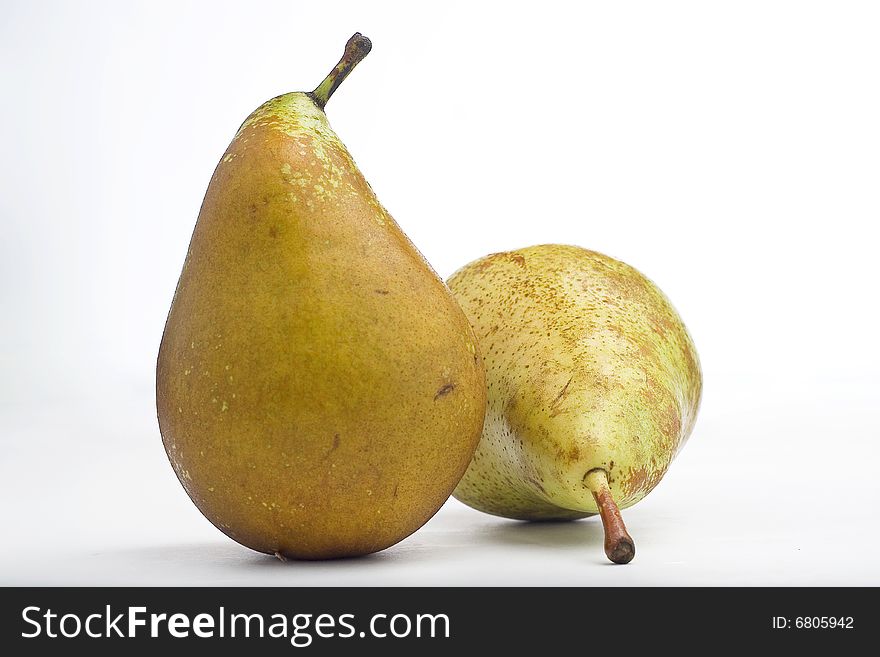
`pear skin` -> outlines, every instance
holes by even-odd
[[[626,563],[635,553],[618,510],[637,503],[656,486],[693,430],[701,395],[702,379],[696,348],[676,311],[660,290],[634,268],[607,256],[570,245],[542,245],[488,256],[463,267],[447,281],[474,328],[487,367],[488,407],[483,434],[472,462],[453,495],[462,502],[487,513],[524,520],[576,519],[600,513],[606,530],[606,552],[613,562]]]
[[[157,409],[163,442],[177,477],[199,510],[224,533],[247,547],[283,558],[332,558],[368,554],[395,544],[425,523],[447,499],[467,467],[483,426],[486,395],[484,369],[472,329],[446,286],[383,207],[325,117],[323,106],[341,81],[369,50],[370,41],[358,34],[350,40],[340,64],[313,93],[288,93],[263,103],[240,127],[213,174],[197,221],[163,335],[157,365]]]

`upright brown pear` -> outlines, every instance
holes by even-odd
[[[466,470],[483,426],[486,393],[484,369],[471,327],[448,289],[382,206],[325,117],[324,106],[336,88],[371,48],[369,40],[357,33],[348,41],[342,60],[313,92],[284,94],[261,105],[243,123],[214,171],[198,218],[162,338],[157,367],[157,408],[164,445],[177,477],[201,512],[224,533],[247,547],[284,558],[326,558],[359,555],[389,547],[417,529],[439,509]]]

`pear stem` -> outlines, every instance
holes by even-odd
[[[604,549],[607,557],[614,563],[623,564],[629,563],[635,555],[635,545],[627,531],[618,507],[614,500],[608,483],[607,474],[604,469],[594,469],[587,473],[584,479],[584,483],[591,492],[598,506],[605,533]]]
[[[346,44],[344,54],[335,67],[314,91],[309,94],[319,108],[323,110],[330,97],[360,61],[362,61],[370,51],[372,47],[371,41],[359,33],[355,33]]]

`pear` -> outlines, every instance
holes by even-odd
[[[640,501],[656,486],[691,433],[701,397],[701,372],[695,347],[678,314],[660,290],[634,268],[602,254],[572,246],[544,245],[486,256],[460,269],[447,282],[474,327],[486,365],[489,400],[483,435],[472,462],[453,495],[462,502],[487,513],[524,520],[578,519],[599,513],[604,524],[606,556],[615,563],[628,563],[636,551],[619,511]]]
[[[250,548],[284,558],[316,559],[361,555],[392,546],[424,524],[447,499],[467,467],[480,436],[485,410],[485,373],[472,329],[450,292],[378,200],[341,141],[327,123],[324,108],[331,94],[372,47],[369,40],[357,33],[348,42],[339,64],[313,92],[283,94],[261,105],[243,123],[216,168],[204,198],[164,330],[157,365],[157,411],[163,442],[176,475],[199,510],[229,537]]]

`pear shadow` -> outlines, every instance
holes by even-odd
[[[491,545],[539,546],[544,548],[570,550],[577,548],[589,549],[597,547],[601,550],[604,543],[604,531],[601,524],[596,518],[567,521],[538,521],[502,520],[488,527],[477,534],[476,539],[480,542]]]
[[[618,567],[622,565],[610,561],[604,553],[604,528],[598,516],[574,520],[523,521],[515,520],[503,520],[486,529],[477,536],[480,543],[495,546],[513,546],[531,549],[537,548],[563,552],[569,555],[580,553],[587,560],[596,565]]]
[[[344,569],[356,568],[360,569],[393,561],[396,555],[391,554],[387,551],[356,557],[321,560],[300,560],[290,559],[283,561],[274,556],[254,551],[232,541],[224,543],[214,542],[158,545],[94,552],[90,556],[149,566],[164,565],[196,569],[203,568],[214,568],[234,570],[242,570],[276,568],[296,568],[317,570]]]
[[[325,559],[298,559],[289,557],[283,560],[275,556],[249,551],[252,553],[248,556],[249,566],[264,569],[271,568],[299,568],[305,570],[311,569],[316,570],[338,569],[342,570],[366,567],[373,565],[384,564],[399,560],[399,555],[395,553],[393,547],[377,552],[358,556],[340,557]]]

